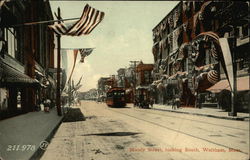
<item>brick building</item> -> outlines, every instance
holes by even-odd
[[[140,99],[140,97],[144,97],[142,99],[146,100],[150,100],[149,99],[151,95],[151,91],[150,84],[152,84],[153,80],[152,75],[151,75],[154,65],[152,64],[145,64],[141,61],[136,67],[136,95],[137,99]]]
[[[241,106],[237,109],[247,109],[247,102],[246,98],[249,91],[249,72],[249,58],[246,47],[249,47],[249,24],[248,26],[249,19],[248,12],[249,6],[249,2],[214,2],[210,1],[198,2],[193,1],[189,2],[179,2],[174,9],[153,29],[153,53],[155,64],[153,72],[154,77],[154,81],[152,85],[156,87],[157,103],[169,104],[175,95],[180,96],[182,106],[196,106],[199,100],[203,104],[216,104],[220,101],[219,96],[222,90],[228,90],[228,82],[226,78],[229,72],[227,70],[221,44],[219,41],[222,38],[228,38],[231,48],[231,52],[237,73],[238,87],[238,94],[243,94],[245,98],[241,98]],[[225,87],[213,87],[223,83]],[[244,85],[239,85],[244,82]]]
[[[28,26],[22,25],[26,22],[31,22],[47,20],[52,20],[53,18],[49,2],[41,0],[16,1],[12,0],[1,3],[0,18],[0,53],[1,51],[0,62],[1,67],[0,74],[0,108],[1,118],[5,118],[11,116],[35,110],[38,104],[44,97],[49,96],[52,100],[55,84],[52,74],[48,72],[50,68],[54,68],[54,35],[52,31],[48,29],[47,24],[33,25]]]

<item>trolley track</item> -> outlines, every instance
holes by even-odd
[[[100,130],[95,133],[97,133],[101,134],[104,132],[114,133],[114,130],[111,128],[114,128],[113,124],[117,125],[115,130],[124,131],[128,130],[127,126],[127,122],[123,123],[125,122],[119,120],[114,117],[108,116],[107,120],[106,117],[108,115],[113,115],[112,111],[108,109],[109,110],[104,109],[109,112],[107,112],[103,113],[103,110],[96,110],[96,108],[92,108],[84,107],[81,109],[86,113],[90,115],[94,113],[96,118],[92,126],[95,128],[100,128],[104,126],[107,126],[105,130]],[[143,144],[143,146],[139,146],[146,149],[147,148],[153,148],[158,146],[157,141],[151,141],[151,136],[142,133],[140,129],[139,130],[135,128],[132,131],[140,134],[137,136],[138,135],[129,136],[133,139],[128,142],[125,143],[138,143]],[[130,153],[129,149],[126,150],[128,151],[123,154],[125,155],[119,155],[122,157],[127,160],[128,159],[135,159],[142,158],[137,156],[146,156],[143,154],[148,154],[151,152],[138,152],[135,155]],[[194,158],[184,152],[171,154],[166,152],[164,153],[169,155],[167,155],[167,156],[169,160],[173,160],[172,156],[176,156],[176,154],[180,154],[182,158],[179,159],[192,160],[194,160]],[[172,145],[171,145],[163,143],[165,147],[166,146],[171,149]],[[109,123],[110,122],[112,123],[112,127],[108,127]],[[107,106],[103,105],[102,108]],[[135,145],[134,148],[138,148]],[[139,135],[143,135],[142,137],[140,136]],[[112,143],[115,144],[115,143],[116,142]],[[118,144],[121,145],[121,144],[122,143]],[[104,138],[105,140],[105,135]]]
[[[176,116],[168,115],[160,113],[162,111],[157,112],[159,113],[154,113],[153,111],[149,111],[149,110],[146,111],[142,109],[139,110],[135,109],[137,112],[142,112],[150,114],[157,115],[172,117],[172,118],[186,120],[199,123],[207,124],[212,125],[219,126],[232,129],[246,131],[250,131],[247,129],[243,129],[241,128],[228,126],[219,124],[211,123],[206,121],[196,120],[191,119],[187,118],[184,118]],[[157,109],[156,111],[158,111]],[[164,112],[163,110],[162,112]]]
[[[171,128],[152,121],[145,119],[136,117],[136,116],[128,114],[129,113],[120,112],[116,110],[109,109],[109,111],[110,111],[123,115],[136,119],[142,121],[149,123],[162,128],[176,132],[179,134],[183,134],[187,136],[189,136],[193,138],[199,139],[200,140],[205,141],[212,144],[222,147],[229,148],[237,150],[239,150],[239,152],[244,153],[242,154],[248,155],[249,153],[242,151],[236,148],[231,147],[226,145],[215,142],[204,138],[200,137],[187,133],[186,132]],[[233,129],[235,129],[234,127]]]

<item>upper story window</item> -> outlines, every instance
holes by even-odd
[[[14,58],[16,58],[16,54],[15,54],[17,50],[17,38],[15,30],[12,28],[6,28],[4,32],[4,39],[7,43],[7,50],[8,54]]]
[[[246,38],[249,37],[249,28],[248,24],[244,24],[241,29],[241,31],[240,35],[242,38]]]
[[[144,74],[145,83],[148,84],[150,83],[150,71],[145,71]]]

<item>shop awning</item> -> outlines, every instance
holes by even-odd
[[[3,70],[2,73],[2,84],[5,85],[32,85],[30,86],[37,85],[38,87],[39,83],[39,82],[25,74],[20,72],[17,70],[11,67],[6,64],[2,63],[1,65]]]
[[[229,90],[231,90],[227,79],[226,80],[222,80],[217,83],[211,87],[206,90],[212,92],[214,93],[218,93],[222,90],[224,89]],[[237,91],[245,91],[250,90],[249,83],[250,83],[249,78],[249,76],[244,76],[246,77],[238,77],[237,80]]]

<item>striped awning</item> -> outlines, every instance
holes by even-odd
[[[36,80],[23,73],[22,73],[8,65],[4,63],[2,63],[1,66],[3,70],[2,73],[1,84],[4,85],[15,85],[32,86],[36,85],[39,86],[39,82]]]
[[[219,93],[222,90],[226,89],[227,90],[231,90],[227,79],[223,80],[222,80],[217,83],[211,87],[206,90],[211,92],[215,93]],[[246,76],[242,77],[238,77],[237,80],[237,91],[246,91],[250,90],[250,86],[249,88],[250,85],[249,76]]]
[[[212,70],[208,72],[207,77],[208,81],[213,84],[215,84],[220,80],[220,76],[219,72],[215,70]]]

